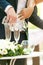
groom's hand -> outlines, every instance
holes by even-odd
[[[6,13],[7,13],[7,21],[11,24],[15,23],[15,22],[17,18],[15,11],[13,7],[10,7]]]

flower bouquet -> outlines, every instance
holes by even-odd
[[[8,40],[2,40],[4,39],[0,40],[0,57],[4,57],[13,56],[21,55],[28,54],[31,52],[31,48],[23,48],[23,45],[21,44],[17,44],[13,42],[9,42]]]

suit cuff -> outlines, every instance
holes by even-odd
[[[6,14],[9,9],[10,8],[13,6],[9,5],[5,8],[5,9]]]

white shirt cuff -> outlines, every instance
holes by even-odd
[[[7,13],[8,9],[13,6],[9,5],[5,8],[5,12]]]

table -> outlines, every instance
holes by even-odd
[[[0,60],[6,60],[4,59],[8,60],[6,59],[11,59],[10,64],[10,65],[14,65],[16,60],[16,59],[27,58],[35,57],[39,57],[43,55],[43,52],[32,52],[28,55],[21,55],[9,57],[1,57]]]

